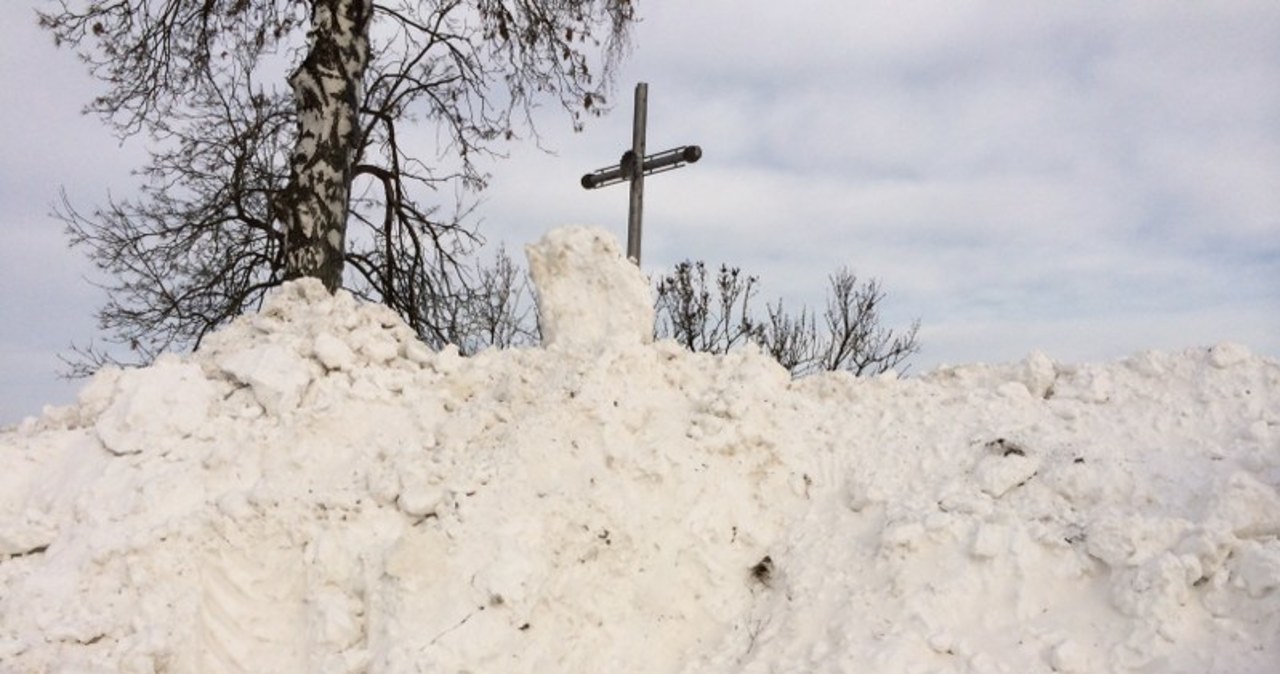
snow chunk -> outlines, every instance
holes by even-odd
[[[207,380],[198,365],[180,362],[176,357],[165,355],[149,368],[124,371],[115,381],[110,402],[95,423],[94,428],[104,447],[118,455],[138,453],[167,442],[172,438],[189,436],[205,421],[215,393],[213,384]]]
[[[1083,674],[1098,671],[1097,664],[1085,648],[1071,639],[1066,639],[1049,650],[1049,663],[1053,671],[1065,674]]]
[[[1246,361],[1252,356],[1248,348],[1238,344],[1230,343],[1220,343],[1209,350],[1208,359],[1211,365],[1220,369],[1225,369]]]
[[[1008,548],[1011,532],[1007,526],[991,523],[982,523],[974,534],[969,553],[976,558],[993,558],[1001,554]]]
[[[986,445],[987,453],[981,458],[973,470],[973,477],[981,490],[994,498],[1000,498],[1016,487],[1020,486],[1035,476],[1042,462],[1036,457],[1028,456],[1026,450],[1017,444],[1000,438]]]
[[[652,298],[647,280],[637,267],[625,259],[615,239],[601,228],[569,227],[551,231],[539,241],[526,247],[532,277],[537,289],[540,320],[544,344],[548,347],[599,352],[609,345],[645,344],[652,341],[653,319]]]
[[[1231,475],[1224,485],[1218,487],[1211,505],[1209,521],[1216,524],[1242,538],[1255,538],[1280,536],[1280,497],[1274,489],[1262,483],[1247,473],[1238,472]]]
[[[1232,571],[1239,585],[1243,587],[1250,597],[1259,598],[1280,588],[1280,542],[1274,541],[1261,542],[1249,540],[1242,542],[1231,561]]]
[[[1046,398],[1051,396],[1053,392],[1053,385],[1057,376],[1056,368],[1053,362],[1047,355],[1040,351],[1034,351],[1023,360],[1020,367],[1022,382],[1030,393],[1037,398]]]
[[[302,358],[293,350],[278,344],[267,344],[259,347],[223,354],[216,361],[223,370],[251,388],[258,403],[270,414],[277,414],[297,408],[307,387],[313,378],[313,362]]]
[[[339,338],[332,334],[326,332],[317,336],[314,343],[314,353],[316,357],[328,370],[343,370],[352,368],[355,361],[355,355],[349,346]]]

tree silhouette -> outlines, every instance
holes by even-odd
[[[631,0],[62,0],[58,9],[39,16],[59,44],[73,48],[106,90],[87,105],[122,137],[145,134],[151,154],[140,194],[82,212],[65,196],[58,211],[72,238],[107,276],[107,301],[97,315],[110,340],[126,344],[144,361],[167,349],[195,346],[211,329],[260,304],[264,291],[291,278],[310,276],[394,308],[427,342],[437,345],[465,338],[464,306],[485,294],[483,275],[468,269],[466,259],[481,239],[464,221],[486,179],[476,163],[522,135],[536,136],[530,112],[540,101],[553,100],[567,111],[575,127],[604,108],[605,94],[634,16]]]
[[[721,354],[747,343],[755,343],[796,376],[822,371],[847,371],[857,375],[876,375],[898,367],[920,349],[917,339],[919,320],[897,333],[881,324],[880,308],[886,295],[877,280],[860,283],[853,272],[844,267],[829,276],[829,293],[820,331],[814,315],[803,306],[798,314],[787,314],[781,301],[766,305],[767,319],[762,321],[754,316],[752,302],[758,292],[756,277],[743,274],[740,269],[722,264],[713,279],[709,277],[704,261],[685,261],[676,265],[671,273],[657,277],[655,336],[673,339],[691,351]]]

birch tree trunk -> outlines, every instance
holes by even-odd
[[[369,60],[369,28],[372,11],[372,0],[313,0],[308,54],[289,80],[297,106],[298,135],[291,159],[291,177],[284,194],[285,280],[311,276],[320,279],[332,293],[342,285],[349,194],[359,143],[358,119],[363,96],[363,79]]]

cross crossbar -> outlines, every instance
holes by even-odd
[[[646,156],[642,165],[642,172],[647,176],[679,168],[687,164],[697,162],[701,157],[702,152],[700,147],[696,145],[680,147]],[[604,168],[582,176],[581,183],[585,189],[592,189],[614,185],[631,179],[634,169],[634,159],[633,154],[629,149],[621,158],[618,165]]]

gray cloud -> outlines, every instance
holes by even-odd
[[[841,263],[884,280],[894,299],[924,319],[928,362],[955,361],[951,327],[989,325],[1012,337],[988,341],[986,353],[964,352],[983,360],[1013,359],[1036,347],[1067,358],[1085,354],[1115,357],[1150,344],[1236,339],[1270,354],[1280,350],[1280,257],[1273,242],[1280,231],[1280,156],[1276,81],[1280,81],[1280,11],[1266,3],[1223,3],[1207,6],[1088,3],[1019,5],[970,3],[748,3],[708,2],[655,8],[642,28],[628,80],[651,79],[651,132],[698,139],[708,151],[704,163],[668,179],[646,203],[649,236],[646,261],[658,267],[685,256],[725,259],[761,273],[769,290],[818,303],[823,274]],[[624,125],[585,134],[614,148],[623,144]],[[1050,320],[1090,326],[1090,330],[1040,330]],[[1209,316],[1233,317],[1218,325]]]

